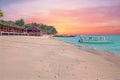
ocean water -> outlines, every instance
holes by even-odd
[[[112,42],[113,43],[107,44],[92,44],[84,43],[86,44],[80,43],[77,41],[81,38],[79,36],[73,37],[55,37],[55,39],[64,41],[68,43],[72,44],[83,49],[90,50],[104,51],[107,52],[114,54],[120,55],[120,35],[102,35],[100,36],[105,36],[106,38],[106,40],[108,40]]]

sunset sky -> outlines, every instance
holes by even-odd
[[[23,18],[25,21],[25,23],[29,23],[33,22],[42,23],[55,26],[59,33],[60,34],[120,34],[120,0],[0,0],[0,7],[4,13],[4,17],[2,19],[6,20],[10,20],[15,21],[15,20]]]

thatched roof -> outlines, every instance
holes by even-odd
[[[30,26],[32,27],[25,28],[25,30],[38,32],[41,31],[40,29],[35,26]]]
[[[16,28],[23,29],[23,28],[16,26],[12,26],[5,24],[1,24],[0,22],[0,26],[7,27],[11,27]]]

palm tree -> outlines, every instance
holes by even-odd
[[[3,17],[3,13],[1,9],[0,12],[0,17]]]

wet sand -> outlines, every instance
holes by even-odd
[[[21,36],[0,36],[0,80],[120,80],[120,57],[115,55],[104,53],[97,52],[87,51],[82,50],[70,44],[66,43],[62,41],[55,40],[46,36],[41,37]]]

